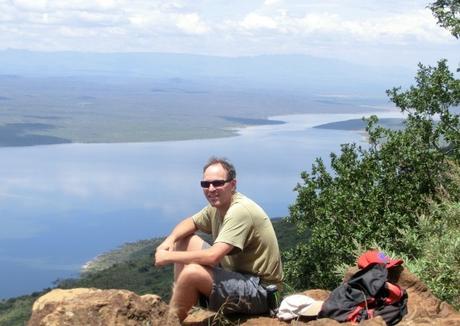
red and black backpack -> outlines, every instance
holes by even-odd
[[[349,280],[333,290],[328,298],[324,303],[320,312],[317,318],[331,318],[341,322],[349,322],[358,323],[364,320],[379,316],[383,318],[387,325],[394,325],[398,323],[407,312],[407,292],[398,285],[388,282],[388,264],[380,262],[371,262],[352,276]]]

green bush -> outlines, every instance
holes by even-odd
[[[285,269],[288,283],[302,289],[315,287],[334,288],[340,280],[334,272],[336,266],[344,263],[351,264],[356,260],[353,254],[357,247],[365,247],[374,242],[383,248],[415,258],[420,257],[422,249],[407,234],[421,234],[418,215],[429,213],[429,202],[440,202],[442,197],[449,193],[453,201],[458,199],[460,192],[451,172],[452,163],[457,164],[459,160],[460,125],[458,115],[448,110],[460,104],[460,81],[451,74],[444,59],[434,68],[421,65],[416,78],[416,85],[403,93],[398,87],[387,92],[391,100],[407,114],[404,130],[392,130],[379,127],[377,117],[371,117],[368,122],[369,147],[363,148],[354,144],[343,144],[339,155],[331,154],[331,167],[329,171],[321,159],[317,159],[310,174],[304,171],[301,175],[303,182],[297,185],[298,196],[290,211],[289,221],[296,224],[299,231],[311,230],[311,239],[285,254]]]
[[[453,305],[456,309],[460,309],[460,207],[460,203],[452,203],[446,202],[441,204],[433,205],[430,214],[421,216],[419,226],[420,232],[417,240],[422,254],[417,258],[413,260],[408,260],[406,264],[411,271],[424,281],[434,294],[439,298],[448,302]]]
[[[5,300],[0,300],[0,326],[6,326],[25,325],[27,321],[30,317],[32,311],[31,308],[34,301],[40,296],[45,294],[50,289],[46,289],[40,292],[36,292],[30,295],[26,296],[22,296]]]

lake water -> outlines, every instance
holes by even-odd
[[[292,190],[300,179],[300,171],[310,170],[314,158],[321,156],[327,160],[329,152],[338,152],[342,142],[365,142],[362,133],[355,131],[332,130],[311,128],[322,123],[363,117],[359,114],[314,114],[273,117],[273,119],[286,121],[286,124],[250,127],[242,129],[239,136],[230,138],[149,143],[85,144],[71,144],[44,146],[0,148],[0,299],[30,293],[49,286],[58,278],[77,276],[82,265],[100,253],[113,249],[124,243],[167,234],[178,221],[202,208],[206,203],[199,184],[202,166],[211,155],[228,157],[235,165],[237,170],[238,190],[260,203],[271,217],[282,217],[288,215],[288,207],[294,200],[297,194]],[[381,117],[399,117],[396,111],[377,113]]]

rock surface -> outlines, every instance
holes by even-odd
[[[32,316],[29,322],[28,326],[81,325],[158,325],[164,326],[180,324],[176,316],[169,311],[168,307],[158,296],[152,295],[139,296],[129,291],[121,290],[73,289],[71,290],[54,290],[38,299],[34,304]],[[407,290],[409,298],[408,303],[408,313],[398,325],[404,326],[431,325],[460,326],[460,313],[455,310],[448,304],[437,299],[424,284],[413,274],[406,269],[401,268],[393,271],[389,276],[390,280],[398,284]],[[348,323],[339,323],[330,319],[309,320],[305,319],[294,320],[289,323],[265,316],[224,316],[211,312],[198,309],[194,309],[183,323],[187,325],[222,325],[267,326],[289,325],[297,326],[302,325],[313,326],[336,325],[352,325]],[[325,300],[329,294],[329,291],[321,290],[309,290],[304,293],[318,300]],[[386,326],[384,320],[379,317],[364,322],[359,325],[367,326]],[[350,269],[345,278],[349,278],[357,269]]]
[[[180,325],[177,315],[170,313],[168,305],[155,295],[149,295],[139,296],[127,290],[105,290],[78,288],[77,289],[65,290],[57,289],[50,292],[39,298],[33,305],[31,318],[28,323],[28,326],[32,326],[93,325],[103,326],[116,325],[124,326],[139,325],[151,326],[158,325],[166,326],[169,325]]]

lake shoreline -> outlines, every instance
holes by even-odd
[[[63,138],[51,135],[35,134],[29,134],[33,129],[26,129],[31,123],[20,123],[0,125],[0,148],[5,147],[24,147],[69,144],[111,144],[134,143],[143,143],[192,140],[201,140],[234,137],[239,135],[238,130],[242,128],[266,125],[285,124],[286,122],[268,119],[243,119],[239,120],[226,117],[226,120],[241,124],[241,126],[226,126],[218,130],[218,132],[201,133],[195,132],[196,136],[188,135],[177,137],[156,135],[155,137],[136,140],[131,140],[121,141],[116,139],[101,141],[98,140],[85,142],[73,141],[71,139]],[[176,133],[172,132],[174,134],[179,135],[179,132]]]
[[[316,113],[303,113],[299,114],[290,114],[279,116],[273,116],[266,119],[240,119],[237,121],[233,118],[225,117],[230,121],[242,123],[242,126],[230,126],[219,129],[221,133],[212,133],[194,136],[176,137],[159,137],[151,139],[140,139],[136,141],[129,140],[121,141],[115,139],[106,141],[100,141],[80,142],[62,138],[51,136],[36,134],[23,134],[24,128],[19,126],[21,133],[14,135],[8,135],[6,140],[1,138],[0,133],[0,148],[23,147],[42,146],[68,144],[121,144],[130,143],[135,144],[177,141],[202,140],[218,139],[236,137],[240,136],[243,129],[258,127],[267,127],[285,124],[289,122],[290,117],[319,115]],[[354,124],[352,129],[349,125],[351,120],[346,118],[324,124],[319,122],[311,128],[323,128],[335,130],[364,130],[365,126],[359,122]],[[390,111],[378,111],[376,112],[352,113],[326,113],[321,115],[330,116],[336,115],[339,116],[348,116],[360,114],[363,116],[382,113],[385,115]],[[362,119],[353,119],[355,122]]]

